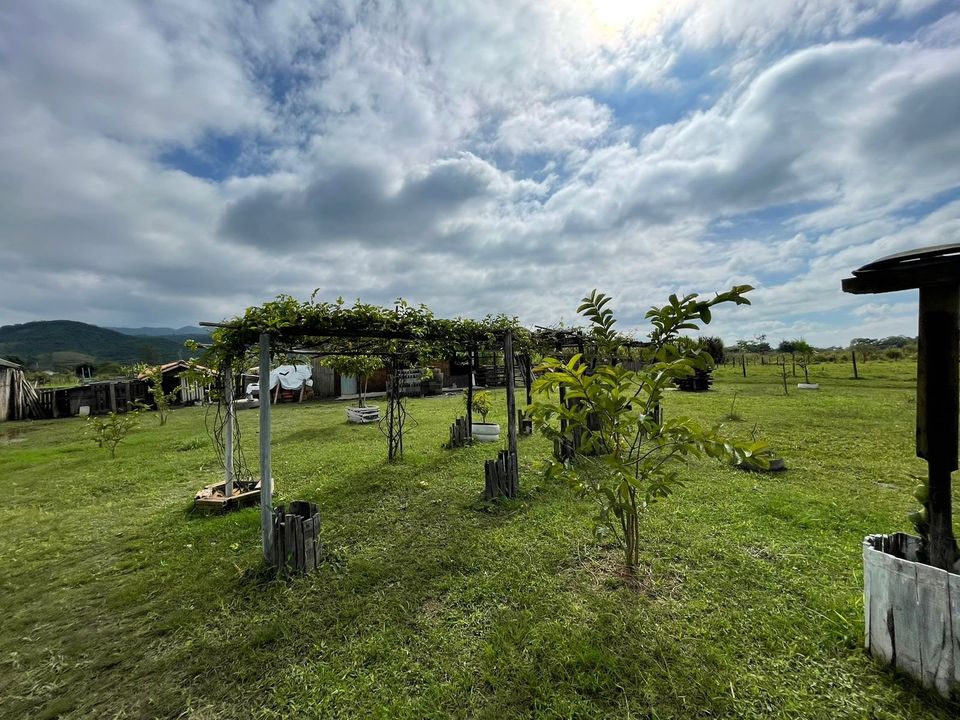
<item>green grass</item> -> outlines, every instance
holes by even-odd
[[[865,380],[852,381],[848,364],[815,366],[810,375],[822,390],[784,394],[771,367],[749,366],[746,381],[731,368],[720,369],[714,391],[698,395],[671,392],[664,410],[714,422],[729,412],[734,391],[740,421],[727,424],[732,434],[765,436],[791,469],[779,475],[752,474],[705,462],[690,465],[687,485],[675,496],[654,506],[644,521],[644,567],[638,583],[625,583],[618,572],[618,551],[594,544],[591,505],[541,480],[537,467],[549,450],[541,438],[521,439],[522,499],[490,507],[480,504],[483,459],[495,455],[496,446],[443,451],[448,425],[461,410],[460,398],[412,400],[403,462],[386,463],[386,442],[375,426],[348,426],[340,403],[276,407],[273,453],[278,500],[310,499],[321,507],[323,537],[333,559],[317,573],[291,580],[273,580],[262,569],[256,508],[217,517],[188,512],[195,489],[220,477],[212,448],[204,439],[204,409],[178,409],[162,429],[153,416],[118,449],[116,461],[79,436],[80,420],[6,424],[0,428],[0,617],[0,716],[7,718],[479,717],[756,718],[954,718],[958,709],[875,664],[862,650],[861,539],[867,533],[906,530],[913,485],[925,466],[913,456],[913,366],[878,362],[860,367]],[[256,412],[240,413],[247,457],[256,463]],[[505,423],[501,391],[491,420]]]

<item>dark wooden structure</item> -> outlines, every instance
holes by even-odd
[[[37,390],[38,402],[43,410],[44,416],[49,418],[68,417],[79,415],[82,407],[88,408],[87,413],[91,415],[99,415],[115,412],[123,413],[128,410],[131,403],[138,402],[150,404],[149,389],[148,384],[140,380],[124,379],[103,381],[93,382],[69,388],[42,388]]]
[[[484,499],[489,501],[501,497],[515,498],[518,493],[518,463],[517,454],[508,450],[501,450],[496,459],[486,460],[484,465],[485,481]]]
[[[452,449],[466,446],[469,443],[471,434],[466,417],[460,417],[450,426],[450,438],[447,447]]]
[[[688,376],[676,379],[674,382],[678,390],[689,392],[704,392],[709,390],[713,383],[712,371],[696,369],[694,373]]]
[[[322,559],[322,548],[319,541],[320,516],[316,504],[302,501],[292,501],[287,512],[284,505],[277,506],[273,511],[273,528],[272,564],[280,570],[289,573],[297,573],[308,572],[317,568]]]
[[[958,415],[960,411],[960,244],[937,246],[889,256],[863,266],[842,282],[843,291],[856,294],[881,293],[919,288],[919,329],[917,382],[916,453],[928,462],[928,498],[925,504],[929,543],[927,550],[929,564],[950,571],[957,560],[957,546],[953,531],[951,485],[951,472],[958,468]]]

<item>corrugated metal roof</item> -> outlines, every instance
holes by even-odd
[[[0,357],[0,367],[8,367],[18,369],[22,369],[22,366],[6,360]]]

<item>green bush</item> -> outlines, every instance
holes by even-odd
[[[488,391],[479,391],[474,393],[473,392],[471,409],[474,414],[479,414],[482,418],[481,422],[485,423],[488,414],[492,409],[492,394]],[[465,405],[468,397],[464,394]]]

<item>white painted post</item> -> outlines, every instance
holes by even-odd
[[[234,398],[233,379],[230,364],[224,367],[223,377],[226,414],[224,431],[225,435],[224,441],[225,483],[224,495],[228,498],[232,496],[234,476],[234,450],[233,446],[234,434]]]
[[[273,543],[271,449],[270,445],[271,435],[270,372],[270,337],[268,333],[261,333],[259,343],[260,352],[259,375],[260,398],[259,407],[261,499],[260,503],[262,543],[263,556],[267,564],[271,563]]]

